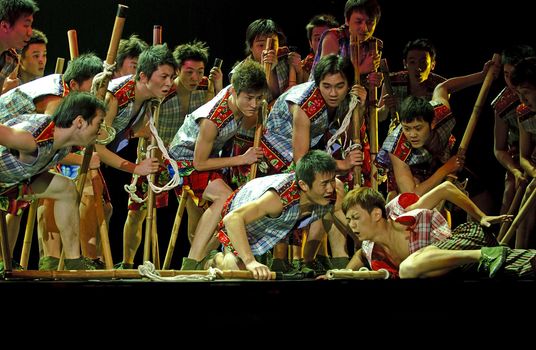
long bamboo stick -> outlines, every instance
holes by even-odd
[[[359,48],[359,40],[357,35],[350,35],[350,43],[351,59],[354,69],[354,84],[360,84],[359,57],[360,57]],[[359,106],[356,106],[353,112],[352,117],[351,124],[353,135],[353,140],[354,144],[361,145],[361,132],[362,118],[359,112]],[[354,186],[358,187],[361,186],[361,166],[355,166],[353,172],[354,180]]]

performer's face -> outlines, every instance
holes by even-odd
[[[322,96],[329,108],[337,108],[342,102],[348,93],[349,91],[349,87],[347,81],[341,73],[329,74],[329,73],[324,76],[320,82],[319,88]]]
[[[506,84],[510,89],[514,89],[515,91],[515,87],[512,84],[510,78],[511,74],[514,69],[514,65],[510,64],[504,64],[503,67],[503,76]]]
[[[266,49],[266,42],[268,37],[271,37],[273,41],[272,43],[272,47],[276,52],[277,53],[278,46],[279,46],[278,42],[278,38],[276,34],[273,34],[269,35],[260,35],[256,37],[255,38],[251,47],[251,54],[253,58],[256,62],[262,63],[261,61],[262,55],[262,51]]]
[[[8,37],[7,48],[22,49],[30,39],[32,32],[33,15],[23,15],[17,19],[13,25],[11,25],[6,21],[0,21],[0,28],[8,33]]]
[[[205,66],[203,61],[187,60],[183,62],[178,75],[180,84],[189,91],[195,90],[201,81],[204,75]]]
[[[138,61],[138,57],[126,57],[123,61],[123,63],[120,69],[117,73],[115,77],[119,77],[129,75],[135,75],[136,73],[137,65]]]
[[[536,112],[536,86],[532,86],[534,85],[527,83],[525,83],[517,87],[517,92],[520,98],[521,102],[527,106],[532,112]]]
[[[431,133],[430,124],[421,119],[416,119],[410,122],[401,122],[402,128],[404,134],[411,144],[412,148],[418,148],[423,147],[428,140]]]
[[[245,117],[256,117],[262,101],[264,97],[262,92],[258,92],[250,91],[249,92],[241,91],[236,98],[236,103],[237,107],[244,116]]]
[[[328,30],[330,28],[327,26],[317,26],[312,29],[311,35],[311,39],[309,41],[310,46],[314,54],[315,53],[316,54],[318,47],[321,35],[322,35],[324,31]]]
[[[433,61],[431,57],[429,52],[422,50],[410,50],[408,53],[404,63],[408,72],[409,77],[418,83],[422,83],[428,79],[429,75],[435,66],[435,61]]]
[[[317,173],[311,187],[307,186],[308,191],[306,192],[309,199],[315,204],[324,206],[330,204],[334,195],[336,191],[336,186],[335,173]]]
[[[350,35],[358,35],[358,41],[364,41],[370,38],[374,33],[377,22],[375,18],[369,18],[364,12],[358,11],[354,11],[346,22],[349,28]]]
[[[89,124],[84,121],[85,127],[83,130],[84,143],[81,145],[86,145],[95,143],[100,131],[101,125],[103,123],[105,115],[103,111],[99,109],[94,117]]]
[[[159,66],[157,70],[156,69],[148,80],[146,75],[144,75],[144,81],[147,87],[154,97],[161,99],[165,97],[168,93],[172,86],[175,75],[174,68],[170,65],[165,64]]]
[[[47,51],[46,44],[40,43],[33,43],[28,46],[26,51],[24,55],[21,60],[21,68],[29,74],[36,78],[44,76],[44,71],[47,60]]]
[[[381,219],[381,210],[378,208],[374,208],[371,213],[364,209],[359,205],[355,205],[347,210],[345,215],[347,219],[348,224],[352,231],[357,234],[360,240],[365,240],[373,238],[371,235],[374,231],[375,217],[377,220],[378,212]]]

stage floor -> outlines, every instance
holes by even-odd
[[[13,301],[13,306],[19,314],[42,312],[37,310],[52,309],[63,315],[73,310],[96,318],[117,317],[123,320],[141,320],[140,317],[165,313],[176,319],[177,325],[187,320],[186,326],[203,324],[225,317],[230,317],[248,327],[259,325],[276,325],[285,320],[303,320],[299,322],[322,322],[347,324],[348,317],[353,322],[393,322],[400,326],[413,322],[433,321],[451,323],[488,322],[497,318],[513,317],[517,314],[533,315],[536,310],[536,281],[469,280],[442,278],[423,280],[401,280],[261,281],[225,280],[190,282],[154,282],[142,280],[64,281],[0,280],[0,295]]]

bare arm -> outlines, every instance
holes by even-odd
[[[408,211],[419,208],[424,208],[431,209],[437,206],[442,200],[446,200],[456,205],[464,210],[472,217],[479,221],[486,215],[482,212],[470,198],[451,182],[446,181],[434,188],[424,195],[414,204],[408,207]]]
[[[366,265],[363,259],[362,253],[362,249],[359,249],[359,250],[355,252],[347,266],[348,269],[354,270],[358,270],[362,267],[365,267]]]
[[[245,264],[247,269],[253,272],[255,278],[267,279],[270,271],[266,266],[256,262],[252,252],[247,238],[246,225],[267,216],[276,217],[282,213],[283,207],[279,195],[275,192],[270,190],[254,201],[232,211],[223,218],[226,230],[230,240],[234,247]]]
[[[11,149],[15,149],[23,153],[32,153],[37,149],[37,145],[31,133],[27,131],[14,129],[4,125],[0,124],[0,144],[6,147]]]
[[[322,50],[321,55],[322,57],[326,56],[330,54],[338,54],[339,50],[339,45],[337,37],[334,33],[327,33],[322,42]]]
[[[493,68],[495,73],[495,77],[496,77],[501,68],[496,68],[491,61],[488,61],[481,72],[475,73],[469,75],[451,78],[437,85],[434,91],[433,95],[432,100],[439,102],[450,108],[449,99],[449,94],[460,90],[473,85],[483,82],[488,70]]]
[[[532,161],[532,154],[535,148],[530,135],[527,131],[525,131],[522,125],[519,125],[519,137],[520,159],[520,163],[521,167],[525,170],[528,176],[535,178],[536,176],[536,167]]]
[[[231,157],[210,157],[213,147],[214,142],[218,134],[218,129],[215,123],[207,119],[202,119],[199,123],[199,134],[198,134],[194,151],[194,156],[193,163],[196,170],[201,171],[205,171],[219,169],[247,164],[251,164],[261,157],[262,157],[262,150],[251,147],[244,154]]]
[[[296,104],[292,104],[290,107],[290,110],[293,116],[293,126],[292,139],[293,155],[293,159],[295,163],[305,155],[309,151],[310,145],[310,128],[311,124],[309,119],[303,110]]]
[[[389,154],[393,167],[395,179],[400,193],[408,192],[412,192],[421,196],[428,192],[443,181],[444,178],[449,174],[458,170],[462,165],[458,160],[458,156],[453,156],[444,164],[439,168],[428,178],[421,183],[417,183],[414,178],[410,168],[407,164],[392,154]]]
[[[496,158],[503,167],[508,171],[514,175],[516,179],[516,184],[518,179],[524,179],[523,172],[520,168],[514,161],[508,151],[507,137],[508,133],[508,127],[507,123],[502,120],[499,116],[495,115],[494,132],[494,153]]]

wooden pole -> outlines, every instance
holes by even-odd
[[[535,187],[529,197],[526,201],[522,206],[507,232],[504,236],[500,242],[501,245],[507,245],[515,232],[522,221],[532,208],[536,200],[536,187]]]
[[[127,11],[128,7],[119,3],[111,38],[105,62],[111,66],[115,61],[120,39],[122,34]],[[84,186],[92,154],[94,149],[94,145],[88,145],[85,150],[83,162],[80,171],[79,196],[81,196],[81,190]],[[108,77],[102,80],[103,82],[96,95],[99,99],[104,100],[110,78]]]
[[[64,65],[65,59],[61,57],[58,57],[56,61],[55,72],[55,74],[62,74],[63,72]]]
[[[77,34],[76,30],[72,29],[67,32],[69,47],[71,61],[79,56],[78,43]]]
[[[9,243],[8,238],[8,233],[6,219],[6,213],[0,210],[0,246],[2,254],[4,265],[4,272],[7,273],[12,270],[12,260]]]
[[[359,57],[359,41],[357,35],[350,35],[350,45],[351,59],[354,69],[354,84],[360,84]],[[351,125],[353,134],[353,140],[354,144],[361,146],[361,130],[362,120],[361,116],[359,112],[359,106],[356,105],[352,115]],[[354,180],[354,187],[361,187],[361,166],[355,166],[353,172]]]
[[[270,63],[264,63],[264,69],[266,76],[266,80],[269,86],[270,83],[271,77],[271,72],[272,64]],[[272,37],[268,37],[266,40],[266,45],[265,49],[268,50],[272,49],[273,39]]]
[[[507,213],[509,215],[515,215],[521,203],[527,187],[527,183],[523,183],[518,188]],[[501,227],[497,239],[499,242],[503,239],[508,229],[511,225],[511,222],[506,222],[506,221],[501,224]]]
[[[145,224],[145,236],[143,261],[151,261],[151,251],[152,253],[153,263],[158,270],[160,267],[157,251],[158,238],[156,234],[156,230],[153,230],[153,221],[156,221],[154,216],[156,207],[155,204],[155,194],[149,185],[148,189],[147,208],[147,214]],[[156,24],[153,28],[153,45],[160,45],[162,42],[162,26]],[[155,136],[151,133],[150,148],[148,156],[150,158],[156,157],[157,153],[155,148],[157,144]],[[158,117],[159,119],[161,101],[158,102],[153,110],[154,122],[155,129],[158,127]],[[156,183],[156,178],[155,174],[150,174],[147,178],[149,182]]]
[[[374,160],[378,152],[379,145],[378,142],[378,125],[377,96],[377,88],[369,85],[369,106],[368,104],[369,112],[369,128],[370,142],[371,164],[371,184],[373,189],[378,190],[378,171],[376,166]],[[378,53],[377,40],[372,40],[370,43],[372,51],[376,54]]]
[[[490,88],[493,81],[493,70],[491,66],[486,75],[475,104],[470,118],[458,150],[458,156],[465,156],[467,149],[469,143],[472,136],[478,120],[480,114],[483,107]],[[492,59],[493,63],[497,65],[501,63],[501,58],[499,54],[494,54]]]
[[[207,99],[206,97],[207,102],[213,98],[216,94],[213,80],[209,79],[208,81],[207,92]],[[223,60],[219,58],[215,58],[214,64],[213,67],[217,67],[217,68],[221,69],[223,61]]]
[[[169,269],[174,251],[178,235],[187,200],[188,200],[188,195],[187,191],[183,188],[180,198],[179,204],[174,221],[171,235],[167,250],[165,257],[164,263],[162,268],[165,270]]]
[[[359,271],[337,270],[328,270],[326,274],[329,280],[334,279],[385,279],[389,278],[389,272],[382,269],[378,271]]]
[[[266,120],[268,113],[268,105],[266,100],[263,100],[259,109],[254,138],[253,147],[260,147],[260,142],[262,134],[264,122]],[[257,169],[259,163],[255,162],[251,164],[250,169],[249,180],[256,178]]]

